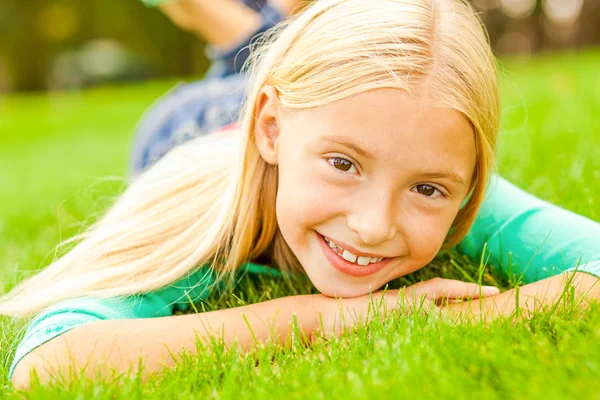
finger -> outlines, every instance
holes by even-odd
[[[459,298],[466,299],[474,299],[496,295],[500,292],[498,288],[491,286],[482,286],[478,284],[449,279],[435,278],[428,281],[418,283],[410,287],[414,292],[418,296],[426,295],[428,299],[436,300],[444,298],[451,299],[455,299]]]
[[[416,313],[426,315],[440,311],[433,301],[428,299],[423,296],[407,296],[405,290],[399,289],[386,291],[385,300],[387,308],[387,315],[392,314],[397,314],[408,315]]]
[[[409,295],[405,289],[395,289],[386,291],[385,299],[388,309],[398,313],[411,313],[417,310],[428,309],[435,306],[433,301],[421,295]]]
[[[470,300],[474,300],[474,298],[455,298],[457,299],[447,297],[445,298],[439,298],[431,301],[437,306],[440,307],[444,306],[457,304],[470,301]]]

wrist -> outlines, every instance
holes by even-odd
[[[307,295],[306,298],[302,299],[306,312],[309,317],[309,321],[307,321],[307,329],[304,331],[312,343],[318,338],[325,336],[329,336],[333,330],[335,322],[331,320],[331,314],[340,311],[340,303],[341,299],[337,300],[320,294],[314,294],[312,295]],[[333,304],[336,309],[331,309]]]
[[[295,337],[299,334],[312,343],[319,321],[318,311],[321,307],[318,297],[322,295],[297,295],[280,298],[272,301],[282,301],[283,303],[278,308],[282,311],[287,308],[288,312],[279,312],[277,319],[277,323],[280,328],[279,341],[283,344],[288,343],[291,338]]]

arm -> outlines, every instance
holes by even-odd
[[[558,302],[571,277],[576,297],[584,297],[588,300],[600,298],[598,278],[600,274],[600,224],[596,222],[541,200],[523,191],[500,177],[495,177],[473,227],[461,245],[464,251],[471,257],[479,259],[486,241],[491,263],[501,268],[505,273],[515,275],[518,282],[531,283],[517,289],[510,290],[492,298],[448,306],[448,310],[452,313],[468,310],[478,315],[483,311],[486,316],[511,315],[517,308],[527,315],[546,306],[552,306]],[[583,298],[582,305],[588,304]]]
[[[461,244],[462,250],[471,257],[478,260],[486,242],[490,258],[489,262],[502,269],[504,273],[516,275],[519,281],[526,283],[535,282],[563,272],[576,270],[600,277],[600,223],[536,198],[500,177],[494,177],[488,192],[470,232]]]
[[[75,328],[43,344],[27,355],[17,365],[12,378],[12,384],[19,389],[28,389],[30,385],[30,372],[35,369],[42,384],[55,376],[72,379],[68,372],[71,367],[91,378],[105,372],[140,372],[141,379],[147,379],[150,375],[174,364],[179,350],[184,349],[193,353],[197,350],[196,338],[207,344],[213,338],[222,339],[227,348],[237,342],[241,350],[250,350],[255,343],[263,343],[271,338],[286,345],[291,332],[298,328],[299,340],[306,339],[310,341],[320,337],[327,337],[344,332],[359,324],[378,318],[384,319],[402,303],[402,311],[411,312],[426,305],[424,295],[430,300],[449,299],[494,295],[498,293],[497,287],[481,287],[471,283],[436,278],[428,281],[418,283],[402,290],[390,290],[342,300],[318,295],[306,295],[286,297],[246,306],[204,313],[152,318],[109,320],[96,321]],[[140,356],[143,362],[143,371],[138,371]]]
[[[580,309],[585,309],[591,300],[600,300],[600,280],[591,274],[579,272],[573,273],[564,273],[515,289],[510,290],[496,296],[460,303],[450,304],[442,308],[452,316],[466,315],[481,320],[491,320],[502,315],[514,315],[518,317],[531,317],[537,312],[547,310],[559,304],[571,305]],[[575,304],[568,304],[571,299]],[[565,289],[572,288],[572,292]]]
[[[262,342],[275,335],[274,339],[285,339],[290,330],[291,323],[296,314],[298,325],[309,334],[314,324],[314,313],[310,302],[305,298],[311,295],[287,297],[247,306],[198,314],[192,314],[152,318],[107,320],[97,321],[79,326],[41,345],[22,359],[15,369],[12,379],[12,384],[19,389],[29,389],[31,369],[35,369],[42,383],[62,374],[65,379],[73,379],[69,374],[69,367],[74,367],[74,371],[79,371],[91,378],[95,378],[97,373],[110,372],[113,367],[119,372],[125,372],[132,368],[131,372],[136,373],[140,356],[145,364],[141,375],[145,380],[151,374],[175,363],[174,357],[181,348],[192,352],[196,351],[196,335],[205,342],[210,336],[223,337],[225,345],[230,346],[235,340],[244,349],[249,349],[255,339]]]

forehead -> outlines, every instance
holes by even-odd
[[[292,130],[301,129],[303,133],[295,135],[294,140],[313,142],[328,141],[349,141],[359,148],[376,157],[378,161],[406,168],[408,165],[438,167],[443,169],[452,168],[469,179],[475,163],[475,146],[474,133],[470,123],[463,115],[455,110],[435,106],[432,100],[424,95],[412,96],[400,89],[378,89],[359,94],[292,116],[296,123],[290,125]]]

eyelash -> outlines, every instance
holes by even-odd
[[[423,186],[431,187],[432,188],[439,193],[440,197],[436,196],[437,197],[431,196],[427,196],[417,192],[417,193],[422,195],[424,197],[433,200],[439,200],[441,196],[441,198],[446,199],[448,196],[440,189],[436,186],[431,184],[419,184],[415,186],[414,185],[413,189]]]
[[[327,162],[335,169],[341,172],[346,173],[351,173],[350,170],[346,171],[336,167],[333,163],[337,160],[340,160],[344,162],[346,162],[350,164],[350,168],[354,168],[355,169],[355,173],[358,173],[358,169],[353,162],[345,158],[341,157],[329,157],[331,158],[327,158]]]
[[[350,171],[345,171],[336,167],[333,163],[337,160],[341,160],[350,164],[350,168],[354,168],[358,173],[358,170],[353,162],[345,158],[341,157],[331,157],[327,159],[328,163],[335,169],[341,172],[348,172]],[[445,200],[448,196],[440,189],[436,186],[431,184],[420,184],[413,187],[412,189],[415,189],[421,186],[427,186],[432,188],[439,193],[439,195]],[[437,197],[422,195],[423,197],[434,200],[439,199]]]

